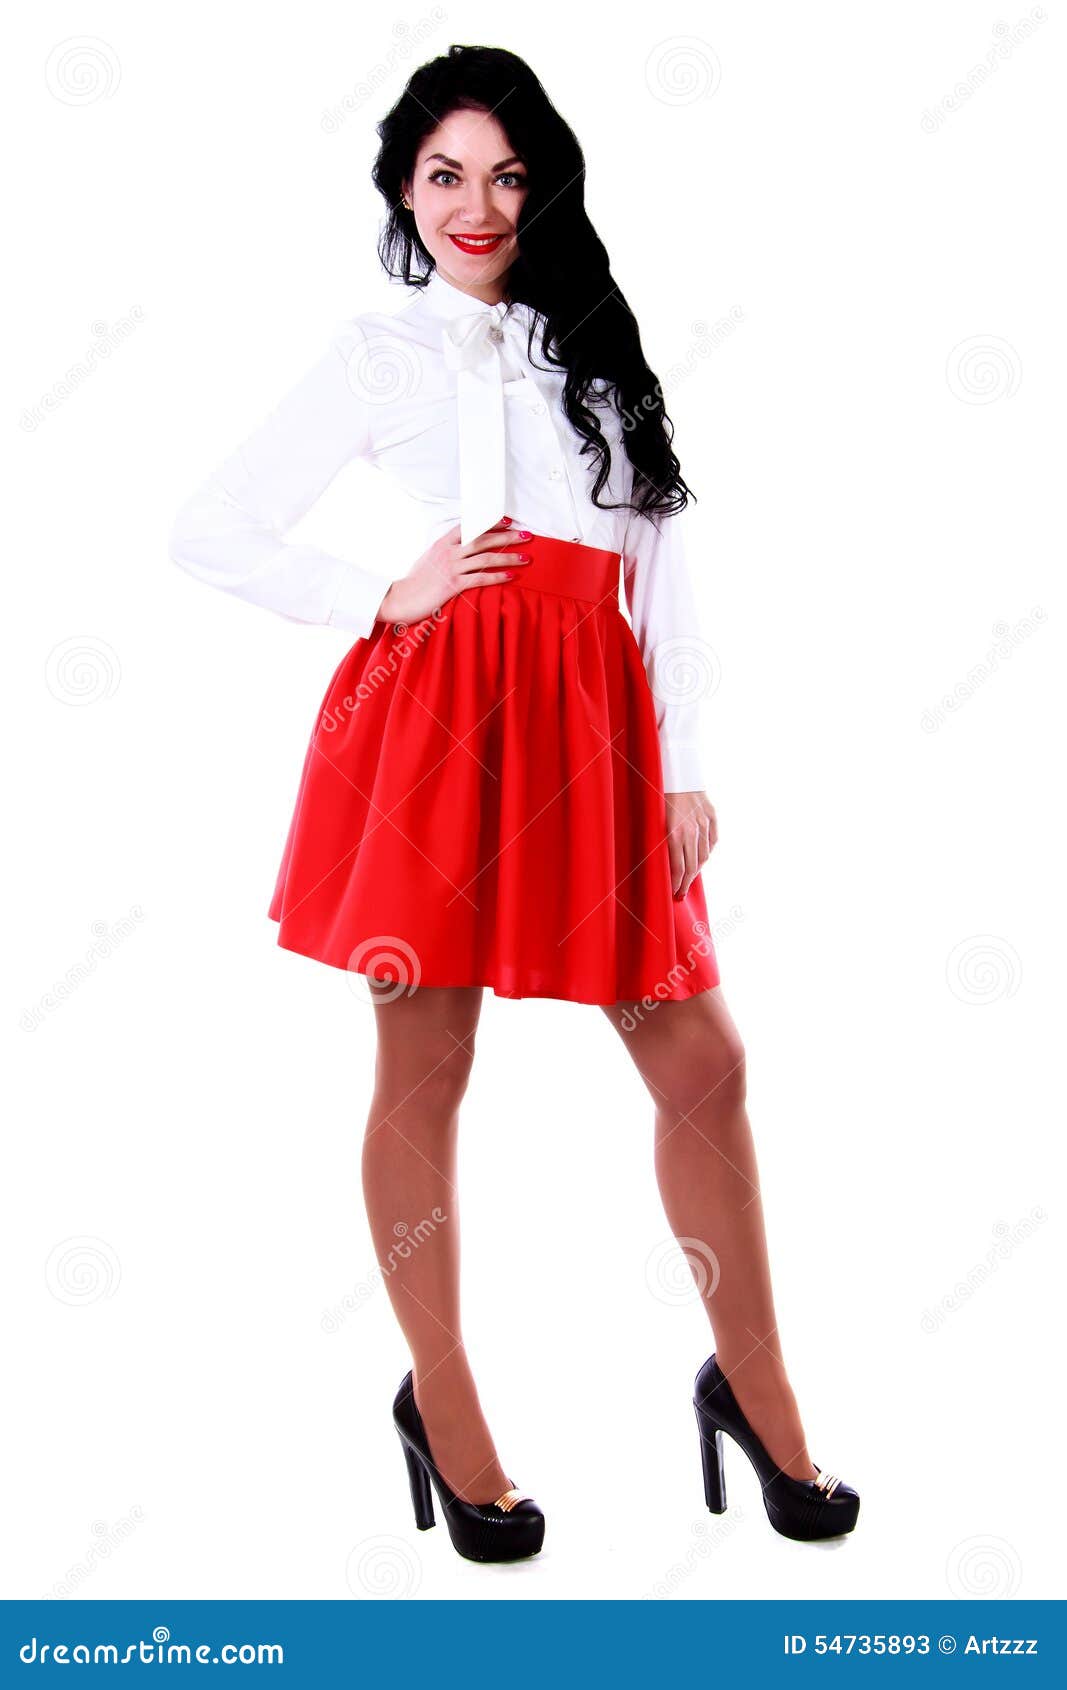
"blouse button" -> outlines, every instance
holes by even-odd
[[[558,481],[563,478],[563,472],[558,467],[553,469],[549,472],[551,480]]]
[[[490,340],[497,343],[502,342],[504,338],[503,330],[497,324],[493,324],[489,327],[488,334]]]
[[[539,402],[532,407],[534,415],[544,415],[546,412],[546,407],[543,402]]]

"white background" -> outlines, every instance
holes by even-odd
[[[372,8],[310,0],[291,10],[194,1],[171,11],[108,3],[36,7],[6,53],[14,302],[8,313],[7,723],[13,734],[5,917],[12,1110],[3,1239],[10,1316],[4,1595],[23,1597],[487,1597],[1050,1596],[1060,1515],[1062,1311],[1053,1276],[1062,1237],[1062,772],[1064,276],[1060,258],[1064,43],[1058,8],[1012,45],[1022,7],[817,5]],[[721,838],[704,875],[726,993],[745,1045],[783,1343],[813,1455],[862,1491],[856,1534],[826,1550],[776,1537],[741,1453],[728,1447],[726,1520],[705,1513],[691,1387],[712,1337],[658,1205],[647,1096],[598,1008],[487,996],[462,1133],[464,1326],[481,1396],[505,1469],[546,1508],[546,1549],[527,1565],[480,1568],[414,1528],[390,1401],[409,1360],[382,1286],[360,1298],[375,1265],[358,1178],[374,1051],[373,1010],[345,975],[279,949],[266,913],[313,716],[348,636],[295,624],[202,588],[167,561],[167,532],[178,505],[317,357],[337,320],[390,300],[376,257],[375,127],[415,65],[458,41],[507,46],[527,58],[586,149],[589,209],[667,392],[692,507],[692,566],[717,675],[704,730]],[[309,536],[392,577],[413,560],[409,520],[383,478],[354,466],[306,521]],[[86,83],[62,44],[88,37]],[[973,70],[1010,44],[984,82]]]

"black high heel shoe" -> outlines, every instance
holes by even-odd
[[[494,1503],[474,1504],[458,1497],[440,1473],[432,1457],[424,1425],[415,1400],[410,1370],[401,1383],[393,1404],[393,1418],[404,1450],[417,1528],[422,1531],[435,1526],[431,1484],[435,1487],[453,1546],[465,1558],[480,1562],[505,1562],[530,1557],[541,1551],[545,1528],[545,1517],[534,1500],[511,1485]]]
[[[779,1533],[795,1540],[812,1541],[849,1533],[857,1523],[860,1501],[858,1492],[834,1474],[819,1469],[815,1479],[806,1481],[793,1478],[778,1468],[742,1412],[731,1387],[713,1353],[697,1375],[693,1400],[700,1434],[705,1494],[708,1510],[719,1515],[726,1509],[722,1433],[727,1432],[747,1455],[759,1477],[769,1522]]]

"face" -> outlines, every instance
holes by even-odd
[[[495,117],[484,111],[461,110],[449,115],[421,144],[412,176],[405,186],[420,236],[445,281],[487,303],[497,303],[504,297],[506,276],[518,252],[516,225],[528,191],[526,165],[516,155],[506,133]]]

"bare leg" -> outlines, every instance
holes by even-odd
[[[747,1113],[744,1049],[719,987],[682,1001],[660,1002],[651,1010],[625,1003],[603,1007],[628,1049],[655,1104],[655,1167],[662,1201],[670,1226],[687,1254],[713,1328],[716,1355],[743,1412],[782,1471],[801,1480],[816,1476],[782,1357],[776,1323],[756,1159]]]
[[[473,1503],[493,1501],[509,1487],[482,1412],[460,1329],[459,1211],[456,1181],[458,1114],[472,1066],[483,988],[419,988],[409,997],[370,982],[378,1033],[375,1085],[361,1159],[364,1196],[377,1257],[391,1302],[412,1354],[415,1398],[437,1466],[458,1496]]]

